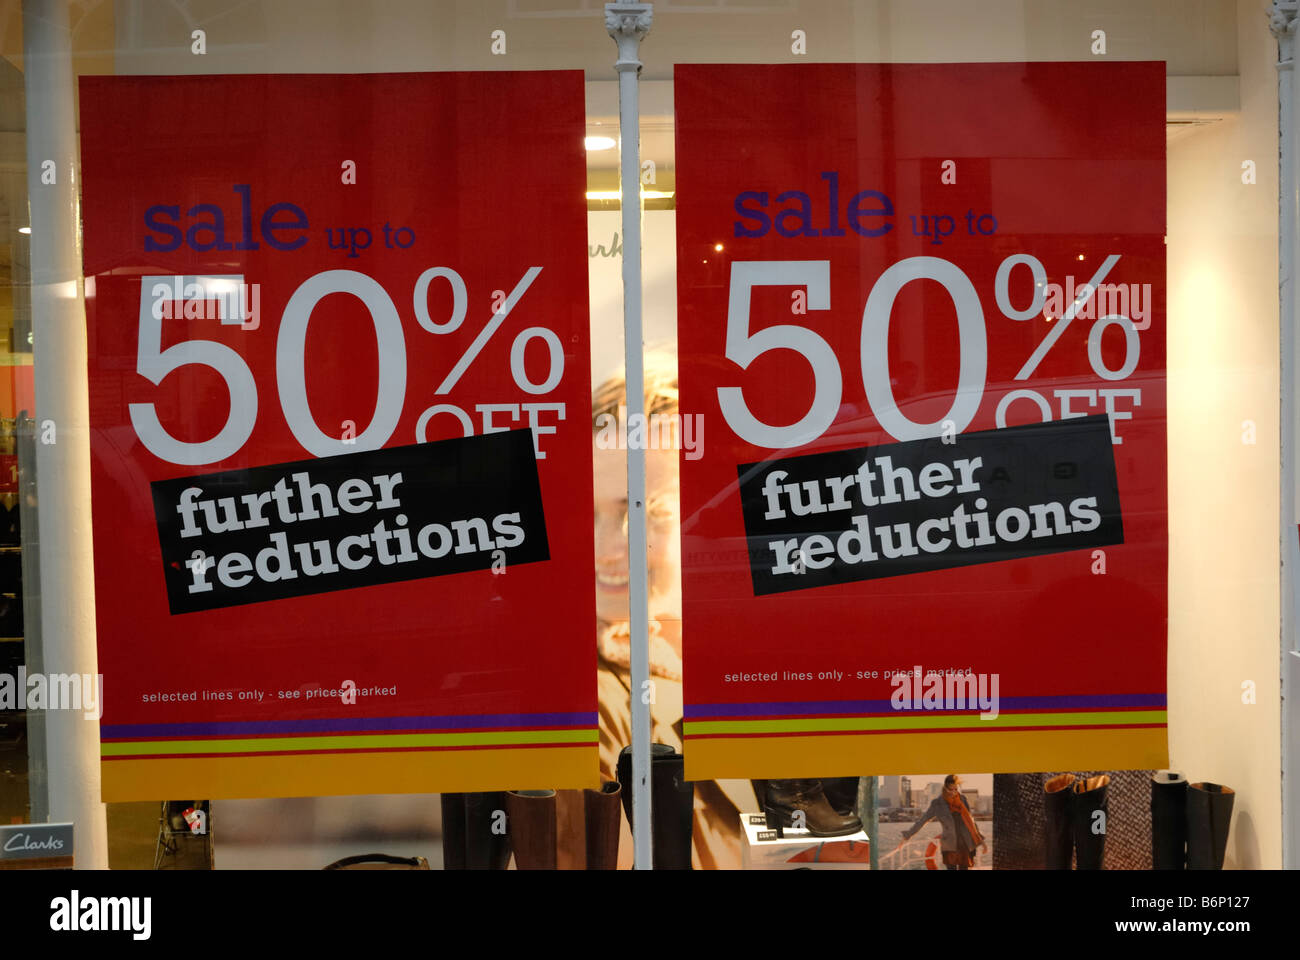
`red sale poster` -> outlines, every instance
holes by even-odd
[[[1156,63],[979,64],[680,66],[676,69],[680,394],[682,411],[707,425],[702,456],[682,458],[685,752],[688,778],[1149,768],[1166,765],[1167,521],[1166,516],[1164,64]]]
[[[597,772],[589,364],[584,211],[583,82],[580,72],[82,79],[81,100],[96,611],[105,707],[100,726],[105,801],[594,786]]]

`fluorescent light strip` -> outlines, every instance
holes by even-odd
[[[620,201],[622,196],[621,191],[587,191],[586,200],[609,201]],[[641,191],[642,200],[653,200],[670,199],[674,197],[674,192],[656,191]]]

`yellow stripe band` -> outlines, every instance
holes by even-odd
[[[721,720],[684,722],[684,733],[689,737],[731,734],[768,734],[809,733],[839,731],[901,731],[964,729],[1012,729],[1021,727],[1072,726],[1110,726],[1120,724],[1165,724],[1167,711],[1120,711],[1104,712],[1005,714],[986,720],[977,715],[905,715],[874,717],[796,718],[761,720]]]
[[[1043,730],[1009,730],[969,729],[947,735],[910,731],[829,735],[730,737],[695,736],[685,742],[685,780],[748,778],[817,778],[832,770],[866,775],[971,773],[992,771],[1005,773],[1074,770],[1164,769],[1169,763],[1166,727],[1162,725],[1150,727]]]
[[[377,793],[477,792],[522,789],[578,789],[599,787],[599,749],[593,745],[388,752],[318,753],[236,757],[111,759],[101,763],[103,802],[151,801],[170,796],[199,796],[211,799],[320,796]]]
[[[325,751],[353,751],[387,749],[430,749],[459,747],[561,744],[595,744],[598,739],[598,731],[594,728],[573,730],[503,731],[452,733],[259,738],[198,740],[118,741],[100,743],[102,757],[161,755]]]

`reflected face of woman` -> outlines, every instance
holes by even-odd
[[[593,439],[595,507],[595,550],[597,615],[603,621],[626,621],[629,617],[626,450],[597,448]],[[647,557],[650,597],[651,617],[680,617],[680,544],[678,451],[674,450],[646,450],[646,486],[648,541]]]

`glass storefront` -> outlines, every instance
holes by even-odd
[[[1296,768],[1291,565],[1296,558],[1294,375],[1294,5],[1256,0],[970,2],[881,0],[669,0],[608,10],[594,0],[311,2],[307,0],[17,0],[0,4],[0,404],[0,831],[34,838],[44,823],[73,825],[49,865],[121,869],[321,869],[333,864],[460,869],[1250,870],[1295,867],[1298,803],[1283,774]]]

